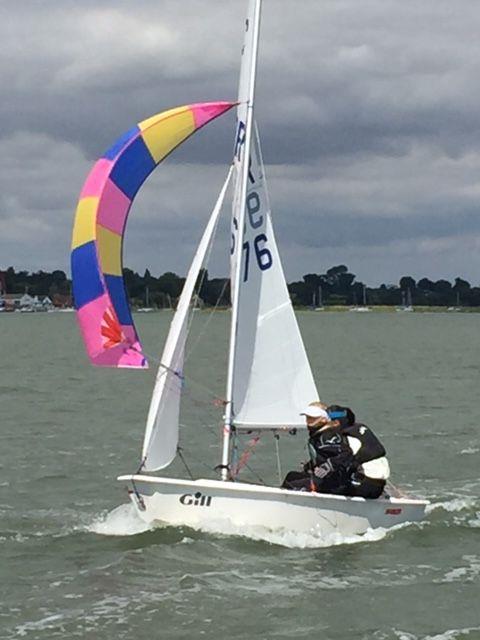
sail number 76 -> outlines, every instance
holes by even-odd
[[[251,243],[252,244],[256,259],[256,262],[260,270],[264,271],[269,269],[273,263],[272,254],[266,246],[268,240],[265,233],[260,233],[254,237],[252,243],[245,241],[242,246],[244,255],[244,265],[243,282],[248,281],[250,269]],[[257,229],[264,224],[264,216],[259,213],[261,208],[259,195],[256,191],[252,191],[247,195],[246,206],[251,229]],[[232,234],[233,245],[231,253],[234,253],[235,238]],[[233,222],[236,230],[239,224],[235,218]]]
[[[253,243],[257,263],[259,268],[263,271],[267,270],[271,267],[273,262],[271,252],[264,246],[267,241],[267,237],[263,232],[254,238]],[[245,282],[248,280],[250,259],[250,245],[249,241],[243,242],[243,250],[245,255],[244,264],[244,274],[243,281]]]

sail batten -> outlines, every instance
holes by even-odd
[[[178,443],[180,403],[183,381],[183,370],[185,347],[188,331],[189,310],[194,293],[195,286],[213,237],[232,172],[231,167],[194,256],[172,321],[163,352],[152,397],[147,420],[142,455],[143,468],[147,471],[154,471],[164,468],[170,464],[176,455]]]

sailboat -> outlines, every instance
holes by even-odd
[[[369,312],[372,310],[367,305],[366,285],[363,285],[362,294],[363,296],[362,301],[362,305],[355,305],[351,310],[351,311],[360,312]]]
[[[214,528],[225,521],[236,527],[261,527],[269,529],[344,535],[365,533],[369,528],[390,527],[404,522],[422,520],[428,501],[392,492],[376,500],[287,490],[276,486],[243,482],[233,470],[234,442],[239,433],[306,433],[301,408],[319,396],[289,295],[274,234],[259,134],[254,119],[254,99],[260,25],[261,0],[250,0],[245,28],[238,99],[235,103],[212,103],[177,108],[166,121],[164,113],[139,124],[134,133],[122,139],[111,154],[113,165],[108,167],[110,179],[103,176],[103,186],[111,179],[123,194],[127,180],[116,166],[125,166],[125,155],[137,157],[130,149],[140,138],[157,163],[198,127],[236,105],[237,115],[233,161],[193,258],[166,340],[149,409],[139,469],[136,473],[121,476],[117,479],[127,486],[131,500],[141,518],[147,522]],[[218,466],[221,478],[174,478],[155,475],[171,464],[179,452],[179,416],[184,374],[184,355],[195,285],[206,258],[230,183],[233,184],[231,265],[231,316],[226,389],[224,403],[222,460]],[[89,255],[100,275],[100,288],[88,297],[78,283],[75,298],[81,329],[91,361],[97,365],[145,368],[147,364],[140,341],[129,315],[124,294],[108,270],[112,261],[108,256],[102,220],[111,221],[115,201],[107,198],[108,214],[97,211],[93,238],[80,231],[74,233],[72,260],[73,281],[82,282],[83,256],[74,256],[91,241],[96,247],[96,254]],[[176,132],[175,119],[182,108],[194,114],[189,131]],[[153,168],[150,162],[129,193],[129,198]],[[113,225],[121,235],[126,225],[125,206],[120,214],[121,224]],[[151,122],[159,135],[167,137],[168,144],[154,138],[150,128]],[[97,196],[97,207],[102,208],[105,185]],[[121,274],[119,263],[115,263],[116,274]],[[88,199],[90,191],[84,188],[83,196]],[[76,217],[82,227],[81,210]]]
[[[414,311],[412,303],[412,297],[410,288],[408,288],[406,292],[402,290],[401,294],[402,296],[402,303],[401,307],[396,309],[398,311],[408,312],[412,312]]]
[[[139,313],[148,313],[153,311],[154,310],[150,305],[149,286],[148,288],[148,284],[145,289],[145,306],[143,307],[138,308],[137,311]]]
[[[324,310],[322,289],[321,285],[318,285],[317,289],[313,291],[312,298],[312,310],[317,311],[322,311]]]

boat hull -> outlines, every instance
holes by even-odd
[[[146,522],[190,526],[198,529],[205,525],[214,529],[216,523],[228,522],[238,528],[259,526],[272,530],[284,530],[306,533],[360,535],[373,528],[387,528],[407,522],[416,522],[423,519],[428,501],[410,498],[383,498],[368,500],[361,498],[293,491],[265,486],[200,479],[195,481],[137,475],[119,476],[118,481],[127,483],[129,494],[140,516]]]

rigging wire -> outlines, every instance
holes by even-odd
[[[228,285],[228,279],[226,279],[214,306],[211,311],[210,311],[206,321],[205,321],[201,330],[196,338],[194,343],[190,347],[188,352],[185,357],[185,361],[188,361],[193,352],[196,348],[200,340],[204,335],[206,330],[218,308],[220,301],[222,298]],[[191,321],[190,324],[188,331],[190,331]],[[193,313],[192,315],[192,321],[193,319]]]
[[[266,485],[266,483],[258,473],[247,463],[245,463],[245,467],[252,473],[262,485]]]
[[[177,446],[177,452],[184,465],[186,470],[192,481],[194,480],[194,478],[188,465],[187,464],[185,459],[182,453],[182,448],[179,446]]]
[[[226,279],[213,308],[209,313],[208,317],[195,341],[185,356],[184,360],[187,362],[197,345],[200,339],[204,335],[205,331],[218,307],[221,300],[224,294],[228,283],[228,279]],[[203,263],[203,270],[201,280],[198,289],[199,292],[207,274],[207,267],[210,261],[211,255],[216,237],[220,218],[220,214],[216,220],[208,248]],[[193,311],[190,315],[187,331],[187,336],[190,336],[190,331],[193,321]],[[230,172],[232,173],[233,163],[230,168]],[[221,207],[223,208],[224,202],[223,200]]]
[[[212,396],[213,399],[218,399],[218,393],[193,378],[189,376],[187,378],[178,371],[162,363],[161,359],[145,350],[143,350],[144,355],[152,362],[158,365],[159,369],[161,367],[165,370],[158,375],[163,375],[168,372],[170,372],[181,379],[184,384],[187,380],[190,385],[191,384],[200,388],[205,392]]]

